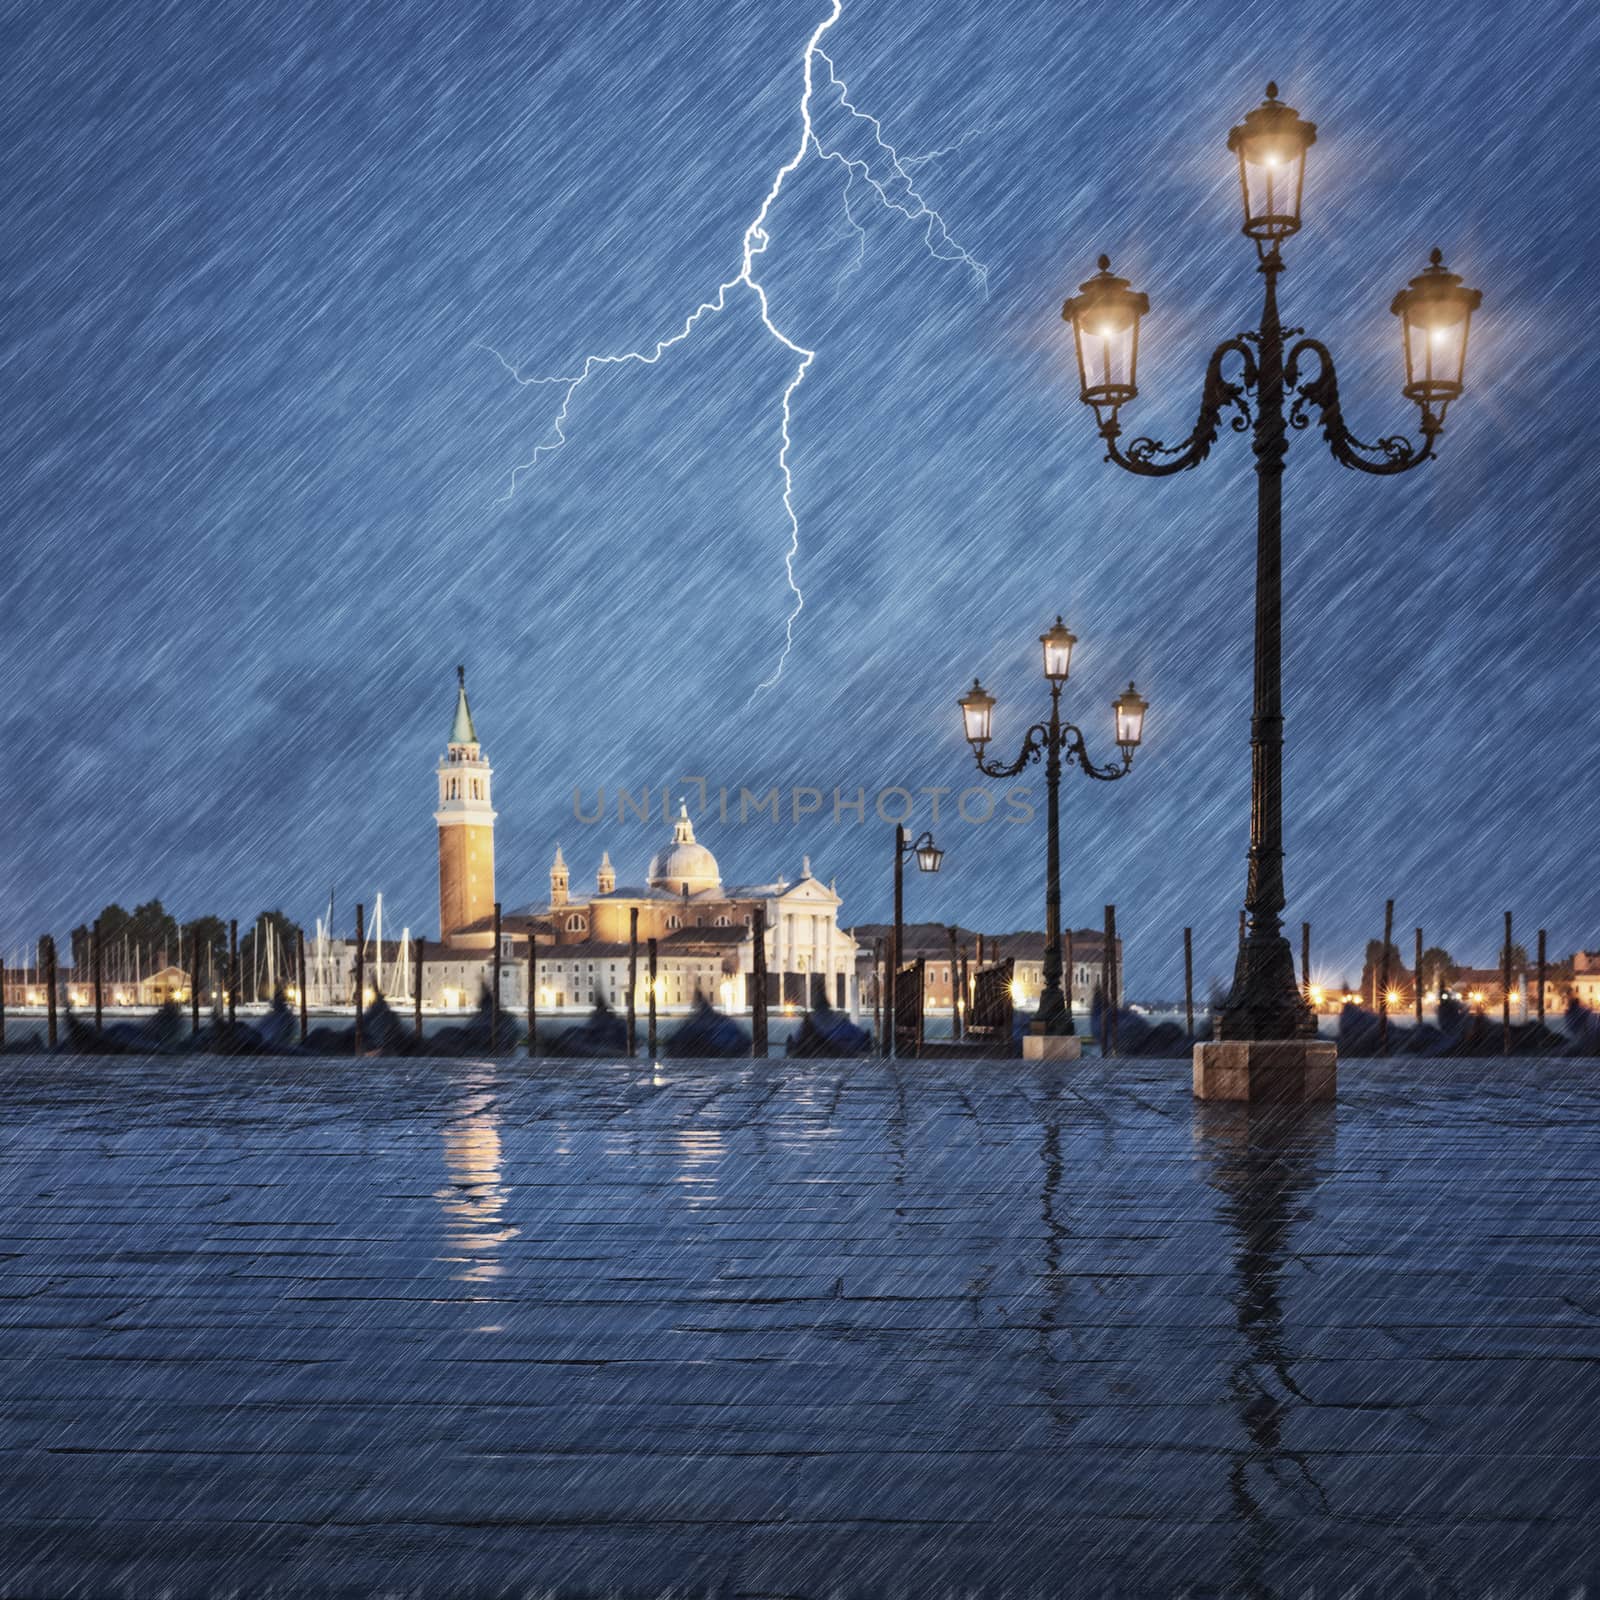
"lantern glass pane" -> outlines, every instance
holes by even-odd
[[[1114,702],[1114,708],[1117,743],[1125,748],[1137,746],[1142,740],[1142,730],[1147,704],[1130,686],[1129,691]]]
[[[1058,617],[1055,623],[1041,638],[1044,674],[1049,680],[1064,682],[1069,677],[1071,657],[1076,638]]]
[[[1084,315],[1079,338],[1084,398],[1089,401],[1120,400],[1134,389],[1137,319],[1119,306],[1090,308]]]
[[[1299,229],[1305,150],[1298,140],[1285,135],[1264,135],[1241,140],[1239,151],[1246,209],[1246,232],[1253,237],[1269,240],[1285,238]]]
[[[981,744],[988,742],[991,735],[991,722],[994,700],[975,687],[973,691],[960,699],[960,704],[963,715],[966,737],[970,743]]]
[[[1425,302],[1411,309],[1405,319],[1405,326],[1408,384],[1415,392],[1415,397],[1434,400],[1451,398],[1460,393],[1463,382],[1468,316],[1461,307],[1444,302]]]

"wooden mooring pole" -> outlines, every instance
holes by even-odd
[[[1424,944],[1423,928],[1415,928],[1414,1011],[1415,1026],[1421,1028],[1423,1021],[1423,995],[1422,960]]]
[[[1185,1000],[1186,1032],[1191,1041],[1195,1034],[1193,995],[1193,974],[1192,929],[1186,926],[1183,930]]]
[[[491,988],[491,1008],[489,1046],[491,1055],[497,1052],[499,1023],[501,1005],[502,927],[502,902],[496,901],[493,906],[493,942]]]
[[[52,936],[46,934],[41,941],[41,961],[45,969],[47,1016],[47,1038],[49,1047],[55,1049],[58,1039],[57,991],[57,963],[55,943]]]
[[[1546,1019],[1546,1001],[1545,996],[1547,967],[1546,929],[1540,928],[1537,935],[1537,1015],[1540,1026],[1544,1026]]]
[[[1379,1025],[1378,1054],[1382,1056],[1388,1054],[1389,1012],[1390,952],[1393,930],[1394,900],[1386,900],[1383,943],[1379,967],[1378,1004]]]
[[[1106,1010],[1105,1055],[1109,1057],[1116,1056],[1117,1030],[1116,1024],[1117,1006],[1116,922],[1115,905],[1107,905],[1104,909],[1103,991]]]
[[[307,972],[304,931],[300,928],[297,932],[296,955],[296,985],[298,998],[300,1041],[303,1046],[306,1042],[308,1037],[308,1011]]]
[[[647,1052],[652,1063],[657,1060],[658,1029],[657,1024],[657,989],[658,947],[657,940],[653,937],[647,941],[648,1008],[647,1019]]]
[[[413,942],[414,983],[413,987],[414,1035],[419,1044],[423,1037],[423,998],[426,942],[424,938],[418,937]]]
[[[364,960],[364,903],[356,903],[355,914],[354,1012],[353,1053],[358,1057],[362,1052],[362,1012],[364,1000],[365,965]]]
[[[765,1058],[768,1052],[768,1029],[765,907],[757,906],[753,912],[752,983],[752,1057]]]
[[[952,1008],[951,1024],[953,1041],[960,1042],[962,1038],[962,1023],[959,984],[959,955],[958,938],[959,928],[955,925],[950,925],[948,929],[950,956],[950,992]]]
[[[1509,910],[1504,913],[1504,941],[1502,955],[1502,1054],[1509,1054],[1511,1050],[1511,997],[1512,949],[1513,923],[1512,914]]]
[[[536,929],[530,922],[527,976],[528,1006],[528,1030],[527,1053],[530,1058],[537,1056],[537,1032],[538,1010]]]

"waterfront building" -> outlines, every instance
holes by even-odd
[[[903,924],[902,964],[924,959],[924,1006],[926,1011],[950,1012],[959,979],[951,961],[951,931],[948,925],[927,922]],[[1027,930],[983,935],[985,965],[999,959],[1014,959],[1014,997],[1020,1009],[1035,1007],[1043,984],[1045,935],[1039,931]],[[1080,929],[1063,934],[1063,959],[1070,939],[1071,1002],[1075,1010],[1085,1015],[1105,977],[1104,935],[1102,930]],[[887,923],[854,925],[850,931],[857,947],[858,986],[863,1008],[879,1003],[875,948],[887,950],[892,929]],[[957,950],[966,952],[969,990],[974,982],[978,966],[978,932],[959,926],[955,929]],[[1122,985],[1123,941],[1118,937],[1114,955],[1119,992],[1126,1004],[1126,992]]]
[[[550,864],[548,896],[503,910],[499,956],[501,1004],[513,1009],[527,1006],[528,940],[535,940],[539,1005],[586,1008],[601,999],[619,1008],[625,1005],[630,931],[637,916],[637,1004],[642,1011],[648,1002],[646,960],[648,940],[657,940],[657,1009],[686,1009],[699,994],[725,1010],[748,1010],[754,1001],[754,927],[758,908],[765,913],[767,1000],[772,1007],[805,1008],[821,1000],[850,1011],[858,1006],[856,945],[838,925],[839,894],[814,876],[807,856],[794,882],[781,873],[769,881],[724,885],[720,865],[681,803],[669,838],[651,858],[642,882],[620,883],[609,848],[602,849],[592,892],[574,889],[569,865],[559,843]],[[492,772],[477,733],[460,668],[458,693],[445,755],[436,768],[440,943],[427,949],[422,975],[424,1006],[430,1009],[470,1009],[493,979],[496,814],[492,802]],[[317,971],[307,976],[311,1004],[345,1004],[355,994],[354,944],[334,940],[318,952]],[[374,984],[376,952],[369,946],[368,987]],[[397,971],[401,958],[385,956],[388,971]]]

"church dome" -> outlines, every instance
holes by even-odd
[[[649,866],[648,879],[650,887],[668,890],[675,894],[693,894],[720,888],[720,871],[712,851],[696,841],[685,805],[680,801],[680,813],[675,825],[672,843],[654,856]]]

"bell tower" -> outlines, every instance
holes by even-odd
[[[570,875],[559,843],[550,871],[551,908],[559,908],[568,904]]]
[[[438,831],[440,938],[447,942],[462,928],[493,913],[495,897],[494,874],[494,824],[497,817],[490,800],[492,770],[483,757],[467,699],[463,667],[458,667],[458,696],[446,754],[437,769],[439,806],[435,814]]]

